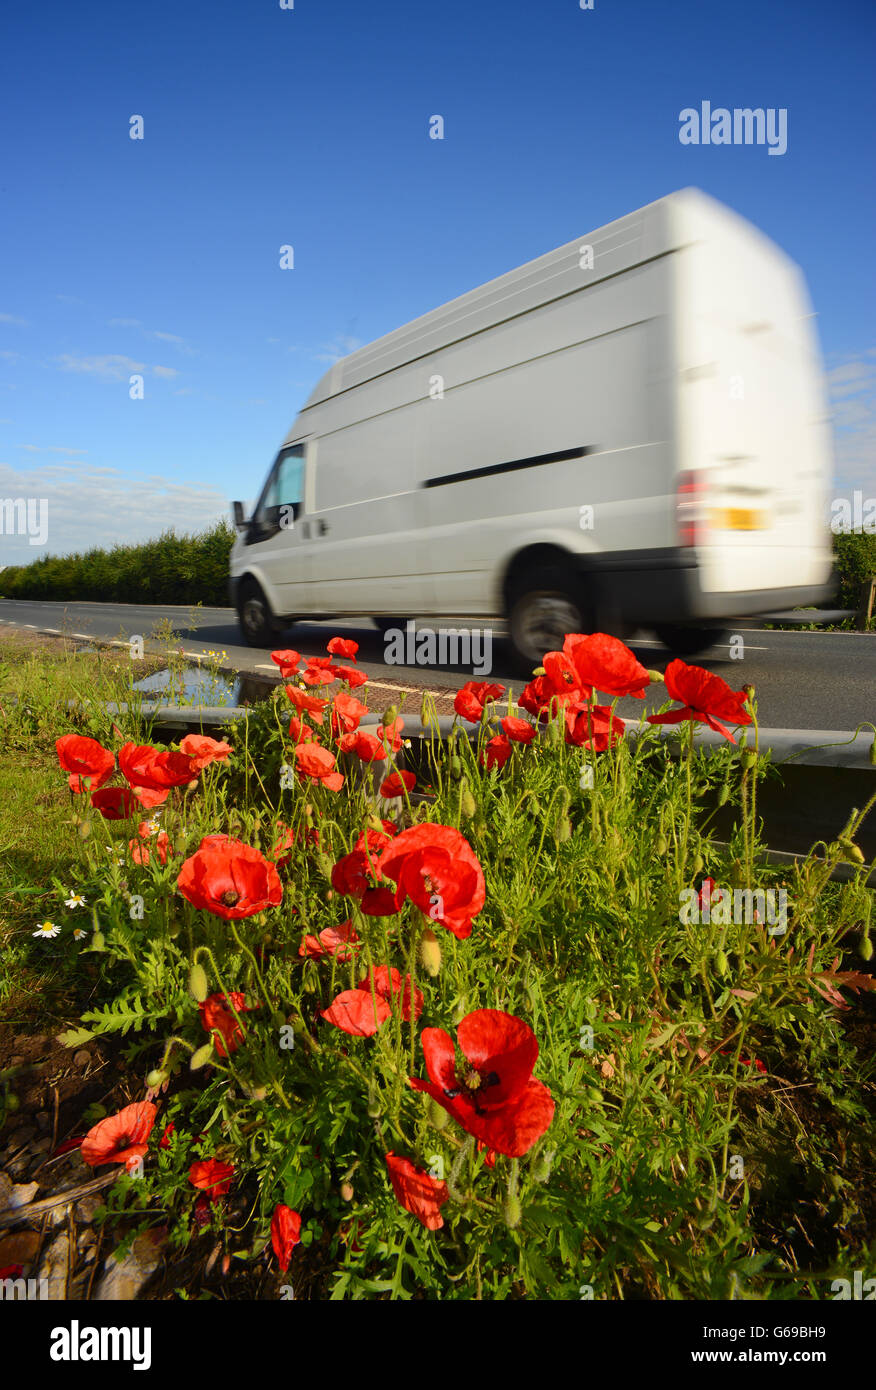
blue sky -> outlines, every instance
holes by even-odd
[[[724,6],[695,0],[597,0],[588,12],[574,0],[448,0],[431,6],[404,0],[296,0],[292,11],[273,0],[150,0],[149,5],[46,1],[8,8],[3,21],[0,94],[4,147],[0,173],[0,496],[48,496],[49,543],[39,552],[22,537],[0,536],[0,562],[208,524],[236,497],[251,498],[300,405],[331,360],[463,292],[679,187],[696,184],[757,223],[803,266],[816,310],[835,411],[838,486],[876,495],[876,348],[873,253],[874,8],[869,0],[742,0]],[[704,100],[715,106],[787,108],[789,148],[681,146],[678,113]],[[131,401],[127,382],[134,371],[144,376],[144,400]],[[445,139],[428,139],[429,117],[444,116]],[[294,245],[295,270],[279,269],[281,245]],[[144,140],[128,138],[132,114],[144,117]]]

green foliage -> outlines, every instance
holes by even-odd
[[[857,609],[860,605],[861,591],[863,582],[876,574],[876,534],[849,532],[851,533],[834,535],[835,564],[839,579],[839,606]]]
[[[316,1269],[314,1296],[327,1299],[829,1298],[829,1270],[865,1267],[867,1227],[861,1208],[873,1162],[867,1111],[875,1067],[842,1026],[845,1007],[870,986],[857,952],[871,912],[864,864],[849,883],[830,880],[844,848],[838,841],[779,870],[763,854],[755,805],[760,779],[781,774],[760,757],[751,765],[729,744],[707,756],[682,737],[680,754],[655,726],[599,755],[566,744],[556,721],[529,747],[515,745],[506,766],[487,770],[480,755],[505,711],[491,705],[472,743],[457,728],[448,740],[426,739],[379,764],[381,773],[400,759],[417,775],[416,793],[388,805],[378,800],[367,764],[340,754],[345,783],[339,792],[283,772],[294,760],[286,692],[280,687],[228,736],[233,755],[203,769],[197,790],[173,789],[159,814],[173,851],[165,864],[127,849],[137,823],[111,825],[79,805],[75,821],[58,818],[57,852],[71,854],[65,887],[86,897],[101,944],[72,943],[69,916],[57,941],[28,943],[30,951],[82,959],[91,973],[81,1021],[93,1032],[125,1036],[129,1064],[161,1107],[140,1178],[121,1177],[106,1196],[108,1222],[167,1224],[180,1257],[202,1233],[240,1263],[272,1262],[267,1297]],[[534,1076],[549,1088],[556,1108],[549,1129],[518,1159],[490,1154],[408,1082],[425,1075],[422,1030],[441,1027],[454,1039],[460,1019],[478,1009],[502,1010],[527,1023],[539,1041]],[[365,830],[390,817],[398,827],[430,822],[459,830],[483,867],[487,899],[464,940],[437,926],[442,961],[436,976],[421,973],[417,948],[427,920],[410,901],[388,917],[367,916],[332,884],[332,867]],[[208,835],[225,833],[282,863],[280,904],[235,922],[196,908],[175,889],[181,865]],[[424,999],[420,1018],[396,1006],[373,1037],[352,1036],[330,1025],[322,1013],[376,965],[411,974]],[[776,936],[749,913],[726,920],[679,910],[708,874],[720,885],[787,891],[787,930]],[[444,1176],[443,1227],[431,1232],[397,1201],[386,1172],[388,1151]],[[204,990],[245,1001],[233,1047],[205,1053]],[[301,1246],[282,1276],[270,1251],[270,1221],[278,1202],[301,1212]],[[214,1203],[194,1201],[191,1164],[209,1157],[234,1166],[231,1190]],[[302,940],[350,919],[361,941],[358,955],[308,958]],[[709,827],[717,805],[736,808],[730,841],[718,843]],[[844,831],[851,842],[871,806],[863,804]],[[319,732],[331,744],[327,714]]]
[[[0,595],[6,598],[156,604],[160,603],[226,605],[228,600],[228,560],[236,532],[224,519],[211,528],[193,535],[178,535],[171,529],[157,539],[134,546],[118,545],[109,550],[98,548],[66,556],[46,556],[26,566],[11,566],[0,573]]]

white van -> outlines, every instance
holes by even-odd
[[[490,620],[505,614],[516,655],[531,668],[569,632],[652,630],[683,656],[707,647],[728,619],[822,600],[830,594],[831,554],[826,519],[832,468],[822,374],[810,305],[800,269],[755,227],[698,190],[670,195],[473,290],[341,359],[319,381],[286,437],[249,522],[235,503],[238,536],[231,555],[231,592],[247,643],[261,646],[297,619],[370,615],[384,628],[414,617]]]

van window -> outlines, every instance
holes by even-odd
[[[304,477],[304,445],[296,445],[280,453],[271,471],[253,515],[253,521],[262,525],[271,524],[279,525],[280,509],[285,506],[293,506],[295,519],[299,515],[303,499]]]

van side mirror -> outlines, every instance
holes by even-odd
[[[246,525],[243,504],[241,501],[232,501],[232,507],[233,519],[235,527],[239,530],[243,529]]]

